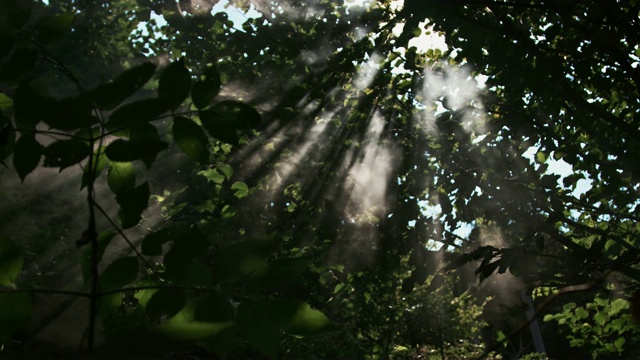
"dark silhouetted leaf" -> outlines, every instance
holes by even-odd
[[[267,314],[263,310],[259,308],[255,302],[249,301],[244,301],[238,306],[237,315],[237,320],[239,328],[243,336],[249,343],[253,347],[271,359],[277,358],[281,335],[280,330],[271,320]]]
[[[239,137],[236,128],[227,120],[219,116],[220,115],[210,109],[200,111],[199,114],[200,119],[203,126],[212,137],[224,142],[234,145],[239,145]]]
[[[261,123],[261,116],[253,107],[241,102],[228,100],[217,104],[211,108],[211,111],[216,113],[218,117],[237,129],[246,130],[255,128]]]
[[[0,23],[4,26],[8,26],[14,30],[20,29],[27,21],[31,14],[32,5],[33,1],[29,0],[4,0],[0,2]]]
[[[158,93],[160,99],[170,104],[170,108],[174,109],[180,105],[189,95],[191,87],[191,76],[184,63],[184,59],[181,59],[172,63],[165,68],[159,80]]]
[[[146,99],[123,105],[114,111],[107,124],[108,129],[112,131],[125,128],[129,128],[139,124],[155,120],[161,115],[165,113],[171,109],[170,103],[165,100],[152,98],[154,99]]]
[[[297,335],[312,335],[333,329],[333,326],[325,314],[318,310],[313,309],[310,305],[302,301],[285,299],[275,299],[273,300],[261,300],[254,305],[257,311],[265,312],[272,321],[285,332]]]
[[[60,167],[60,171],[70,166],[80,162],[91,154],[91,149],[88,144],[82,141],[72,139],[70,140],[59,140],[46,147],[44,150],[45,159],[43,165],[50,167]]]
[[[15,132],[8,118],[1,114],[0,115],[0,161],[4,160],[13,153],[15,146]]]
[[[99,281],[99,285],[100,291],[105,291],[119,289],[127,285],[132,283],[136,280],[138,273],[138,259],[134,256],[129,256],[116,259],[106,267],[104,271],[100,274]]]
[[[188,267],[192,261],[206,253],[209,247],[209,243],[206,237],[196,228],[189,229],[189,230],[179,238],[174,241],[170,249],[164,257],[164,262],[167,274],[179,279],[186,277]]]
[[[92,250],[91,246],[83,246],[80,258],[80,262],[83,278],[85,282],[91,278],[92,264]],[[99,234],[97,238],[98,247],[97,252],[97,262],[99,263],[107,247],[113,238],[117,234],[112,231],[107,231]]]
[[[131,68],[125,71],[113,81],[102,85],[91,91],[91,94],[99,108],[109,110],[114,108],[122,103],[126,98],[132,95],[146,84],[156,71],[156,65],[148,62],[146,62]]]
[[[30,294],[24,293],[0,293],[0,342],[5,343],[9,342],[14,332],[27,324],[31,317],[32,311],[32,300]]]
[[[66,130],[74,130],[83,128],[87,128],[99,122],[98,119],[92,115],[93,108],[87,97],[76,97],[74,98],[68,98],[60,100],[51,100],[47,101],[48,105],[47,112],[42,119],[46,124],[55,129]]]
[[[107,146],[106,150],[106,154],[109,160],[119,162],[128,162],[140,159],[146,159],[155,158],[159,152],[167,148],[168,144],[160,140],[148,139],[133,141],[127,141],[119,138]],[[149,162],[144,164],[148,167],[152,166]]]
[[[174,136],[174,140],[181,150],[192,160],[202,163],[208,163],[209,159],[209,155],[208,144],[209,140],[202,128],[192,120],[184,117],[176,116],[174,119],[172,131]]]
[[[18,82],[26,77],[31,71],[37,59],[38,54],[37,50],[23,47],[18,47],[10,55],[8,60],[0,66],[0,80],[11,82]]]
[[[154,293],[148,302],[145,308],[147,315],[153,318],[158,318],[164,316],[168,316],[170,317],[176,314],[186,306],[186,297],[184,291],[176,289],[160,289]]]
[[[218,322],[233,321],[235,318],[235,311],[229,300],[216,293],[211,293],[198,301],[194,313],[194,319],[198,321],[213,322]]]
[[[15,40],[15,36],[11,34],[4,34],[0,33],[0,59],[3,59],[12,49],[14,45]]]
[[[34,26],[35,29],[38,33],[38,39],[41,44],[46,44],[59,39],[70,32],[75,14],[70,12],[56,15],[45,15],[40,17],[35,21]]]
[[[131,189],[135,187],[135,174],[133,165],[129,162],[116,162],[108,161],[108,174],[107,181],[108,185],[113,193],[118,193],[124,189]]]
[[[215,66],[209,66],[201,77],[194,85],[192,89],[191,95],[194,106],[199,109],[203,109],[210,105],[211,101],[218,95],[221,87],[220,75]]]
[[[140,221],[142,212],[147,208],[150,194],[148,181],[135,188],[122,188],[116,195],[116,199],[120,207],[118,214],[123,228],[126,229],[137,225]]]
[[[35,134],[27,134],[22,135],[18,140],[15,145],[13,160],[14,167],[23,182],[26,176],[34,170],[39,164],[44,148],[35,138]]]
[[[185,234],[188,230],[188,228],[181,226],[174,226],[176,227],[165,228],[154,232],[147,235],[142,241],[141,250],[143,254],[153,256],[162,254],[162,245],[168,242],[177,240]]]
[[[27,82],[22,82],[15,91],[14,100],[14,106],[16,126],[23,129],[31,129],[46,116],[51,103],[51,100],[39,93],[35,86]]]
[[[23,258],[18,248],[8,239],[0,235],[0,285],[9,287],[12,286],[18,276],[23,264]]]

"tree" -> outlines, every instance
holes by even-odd
[[[89,146],[87,169],[107,158],[110,170],[107,179],[121,208],[120,227],[136,227],[152,192],[163,202],[165,224],[142,239],[139,259],[164,254],[160,265],[148,264],[152,274],[174,287],[158,289],[157,279],[131,278],[138,290],[112,300],[121,313],[105,312],[104,324],[112,333],[173,315],[164,334],[176,340],[177,318],[194,309],[217,308],[224,317],[201,311],[198,316],[211,326],[188,339],[223,356],[245,342],[268,357],[318,354],[317,341],[284,335],[288,348],[278,348],[280,333],[311,333],[326,328],[325,312],[341,329],[320,337],[349,339],[350,353],[337,351],[327,357],[389,357],[438,347],[444,358],[445,338],[410,339],[407,322],[423,305],[419,295],[438,291],[462,304],[442,311],[459,316],[493,296],[484,306],[484,341],[490,347],[499,338],[512,347],[499,348],[504,357],[534,350],[518,345],[531,319],[518,306],[531,294],[547,320],[591,324],[588,331],[569,333],[568,341],[546,348],[555,357],[567,346],[589,344],[591,355],[632,354],[639,344],[626,308],[638,309],[632,295],[638,292],[636,207],[638,202],[637,127],[637,6],[634,2],[516,1],[405,1],[403,7],[386,0],[362,7],[328,1],[288,2],[233,1],[234,6],[247,10],[252,4],[263,17],[247,20],[238,31],[225,13],[210,14],[212,3],[153,1],[37,5],[34,12],[47,15],[29,18],[27,1],[4,4],[22,21],[3,31],[8,44],[2,68],[8,98],[2,132],[4,160],[13,152],[13,164],[23,179],[36,165],[37,140],[23,134],[25,113],[54,127],[49,113],[33,113],[35,102],[86,114],[90,107],[70,91],[83,81],[97,88],[86,92],[95,108],[114,111],[99,136],[85,134],[91,144],[106,135],[125,136],[102,149]],[[186,156],[179,162],[188,175],[150,189],[140,185],[119,189],[114,178],[118,162],[139,159],[148,167],[171,139]],[[161,70],[156,91],[161,100],[138,100],[116,107],[154,76],[155,65],[130,65],[146,57],[158,60],[185,57]],[[145,123],[170,110],[173,126],[166,134],[147,127],[123,135],[115,129],[147,114]],[[95,63],[61,58],[52,73],[35,66],[38,54],[51,62],[54,49],[95,53]],[[447,50],[412,48],[416,37],[429,32],[445,36]],[[163,17],[168,25],[125,39],[139,22],[151,19],[153,13]],[[99,85],[100,77],[85,70],[98,65],[98,74],[109,74],[112,64],[128,69],[113,82]],[[43,97],[40,91],[57,89],[54,77],[70,79],[62,100]],[[97,280],[132,267],[135,258],[124,257],[108,266]],[[64,26],[58,41],[48,48],[41,29]],[[426,328],[452,336],[480,336],[438,324]],[[33,32],[36,45],[13,43],[20,28]],[[216,285],[216,294],[183,293],[181,287]],[[514,275],[506,291],[485,284],[496,283],[496,273]],[[572,175],[554,174],[552,163],[561,159],[573,167]],[[87,238],[95,249],[112,234],[93,235],[91,221]],[[36,86],[7,76],[22,73],[38,81]],[[89,191],[100,172],[84,171]],[[469,273],[478,277],[481,287],[469,286]],[[65,167],[83,161],[84,157],[54,164]],[[19,72],[13,69],[26,58],[33,60]],[[545,343],[557,337],[542,327]],[[4,261],[14,274],[16,256]],[[103,41],[81,42],[88,33]],[[588,182],[591,186],[579,196],[575,190]],[[164,159],[179,157],[171,147]],[[476,305],[465,299],[476,290]],[[477,86],[478,76],[486,77],[485,86]],[[156,88],[148,84],[136,97]],[[168,253],[161,250],[164,243],[173,243]],[[150,179],[163,171],[149,169]],[[611,341],[589,342],[593,336]],[[125,93],[121,85],[136,85]],[[105,16],[113,22],[92,21]],[[192,74],[201,74],[191,87]],[[502,302],[505,293],[517,294]]]

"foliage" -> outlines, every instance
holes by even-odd
[[[139,348],[161,336],[169,340],[152,348],[160,355],[195,346],[224,358],[259,352],[266,357],[371,358],[424,356],[477,356],[482,342],[505,357],[533,352],[527,331],[524,299],[533,293],[540,308],[561,302],[546,318],[572,325],[559,345],[556,332],[543,331],[551,358],[571,345],[588,347],[591,355],[632,354],[640,344],[627,312],[638,313],[638,157],[638,5],[633,1],[416,1],[378,1],[364,6],[332,1],[230,1],[235,7],[260,14],[238,25],[225,13],[212,13],[214,1],[48,1],[10,0],[0,4],[0,162],[13,167],[22,182],[41,167],[82,168],[81,187],[87,196],[88,218],[77,241],[84,287],[74,295],[90,298],[88,350],[93,348],[94,330],[100,323],[108,341],[99,350]],[[13,331],[26,325],[31,308],[28,294],[39,293],[18,277],[24,262],[23,246],[0,236],[0,285],[4,286],[1,342],[9,344]],[[423,33],[445,38],[446,49],[423,49],[416,45]],[[111,193],[119,220],[114,220],[96,194],[103,182]],[[162,225],[151,225],[148,209],[157,205]],[[114,255],[115,243],[124,240],[131,252]],[[561,162],[572,169],[560,175],[555,169]],[[584,293],[578,301],[565,299],[577,291]],[[149,227],[138,241],[128,237]],[[135,334],[130,341],[117,335],[124,332]],[[503,344],[491,347],[499,333]]]

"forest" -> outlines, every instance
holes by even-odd
[[[61,0],[1,0],[0,11],[0,358],[346,359],[640,359],[640,2],[634,0]]]

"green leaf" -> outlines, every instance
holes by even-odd
[[[236,190],[234,194],[236,197],[240,199],[248,196],[249,194],[249,189],[247,185],[243,182],[238,181],[231,185],[231,190]]]
[[[0,92],[0,110],[5,110],[13,106],[14,101],[4,93]]]
[[[149,183],[145,181],[145,183],[135,188],[122,188],[116,195],[116,200],[120,206],[118,214],[121,222],[121,226],[125,229],[135,226],[140,222],[142,212],[148,207],[149,195],[150,197]]]
[[[9,287],[13,285],[23,265],[23,258],[18,248],[8,239],[0,235],[0,285]]]
[[[199,116],[202,124],[209,134],[211,136],[216,139],[226,143],[238,146],[239,144],[239,137],[236,128],[228,121],[222,118],[215,112],[210,109],[199,111]]]
[[[129,284],[133,283],[136,279],[138,275],[138,259],[134,256],[127,257],[122,257],[115,260],[110,264],[106,268],[99,277],[99,287],[100,291],[106,291],[120,289]]]
[[[131,128],[129,132],[129,140],[133,142],[153,140],[154,141],[160,140],[157,128],[153,124],[149,123],[142,123]],[[147,167],[147,168],[151,166],[157,157],[158,153],[149,152],[142,155],[140,158]]]
[[[255,302],[247,300],[243,302],[238,306],[237,315],[237,322],[240,330],[244,337],[249,343],[253,347],[271,359],[277,358],[280,341],[280,329],[272,322],[267,314]]]
[[[233,175],[233,169],[230,165],[226,164],[222,164],[217,167],[217,169],[223,173],[227,179],[228,180],[230,180],[232,175]]]
[[[170,249],[164,257],[164,262],[167,274],[178,279],[184,278],[187,274],[188,268],[192,261],[206,253],[209,248],[209,243],[206,237],[197,228],[193,228],[184,233],[180,238],[176,239]]]
[[[30,320],[33,308],[31,296],[26,293],[0,293],[0,343],[8,344],[14,332],[27,324]]]
[[[279,299],[275,300],[261,300],[256,306],[267,313],[269,317],[285,332],[297,335],[310,335],[320,333],[332,329],[333,326],[325,314],[318,310],[312,309],[309,304],[296,300]]]
[[[131,189],[135,187],[135,174],[133,165],[129,162],[116,162],[108,161],[108,174],[107,181],[108,185],[113,193],[118,193],[124,189]]]
[[[192,160],[202,163],[208,163],[209,159],[208,142],[209,142],[208,138],[201,127],[192,120],[184,117],[176,116],[173,123],[173,129],[174,140],[182,151]]]
[[[111,131],[127,128],[144,123],[156,120],[163,114],[171,109],[170,103],[167,100],[152,98],[137,101],[123,105],[116,109],[111,115],[107,124],[107,128]]]
[[[177,108],[189,95],[191,87],[191,76],[184,63],[184,58],[179,60],[168,65],[163,72],[159,80],[158,93],[160,99],[170,104],[170,108],[173,109]]]
[[[598,311],[593,317],[593,318],[599,326],[603,326],[606,322],[608,319],[608,318],[607,314],[602,311]]]
[[[186,297],[184,291],[176,289],[160,289],[154,293],[146,305],[146,312],[149,317],[156,318],[164,316],[173,316],[182,310],[186,304]]]
[[[27,175],[33,171],[39,164],[44,148],[35,138],[35,134],[23,134],[18,140],[15,145],[13,160],[14,167],[19,175],[22,182],[23,182]]]
[[[38,33],[38,39],[41,44],[46,44],[63,37],[71,31],[72,24],[75,14],[70,12],[56,15],[45,15],[38,18],[34,24],[34,28]]]
[[[536,161],[541,164],[545,163],[546,162],[548,158],[547,154],[541,151],[538,151],[536,155]]]
[[[91,245],[82,247],[82,252],[80,256],[80,262],[83,278],[86,283],[91,277],[92,263],[92,249]],[[115,237],[116,233],[112,231],[107,231],[99,234],[97,238],[98,249],[97,250],[97,262],[99,263],[107,247],[113,238]]]
[[[95,181],[100,175],[104,169],[107,163],[107,159],[105,153],[105,147],[101,146],[93,153],[92,166],[92,173],[88,172],[91,170],[87,163],[83,170],[83,175],[81,183],[81,190],[88,186],[89,182],[89,175],[92,174],[92,180]]]
[[[208,322],[186,321],[170,321],[153,328],[153,331],[164,336],[175,340],[194,341],[200,340],[212,337],[217,335],[226,329],[233,326],[233,322],[212,323]]]
[[[177,240],[185,234],[188,230],[188,228],[183,226],[175,226],[173,227],[165,228],[154,232],[147,235],[142,241],[141,250],[144,255],[154,256],[162,254],[162,245],[168,242]]]
[[[221,85],[220,75],[215,66],[209,66],[198,81],[194,85],[192,89],[191,96],[194,106],[199,109],[206,108],[219,93]]]
[[[95,99],[96,105],[101,109],[110,110],[121,104],[127,98],[132,95],[146,84],[156,71],[156,65],[149,62],[146,62],[125,71],[112,82],[101,85],[90,92],[91,96]]]
[[[72,139],[70,140],[58,140],[46,147],[43,152],[45,157],[43,165],[49,167],[60,167],[60,171],[61,171],[68,167],[80,162],[91,154],[91,149],[87,143],[79,140]]]
[[[135,141],[127,141],[122,139],[118,139],[109,144],[106,149],[106,155],[111,161],[122,162],[128,162],[140,159],[140,160],[145,159],[148,161],[150,159],[155,159],[158,153],[168,147],[168,144],[160,140],[150,139],[146,139]],[[148,169],[151,165],[151,163],[145,163]]]

